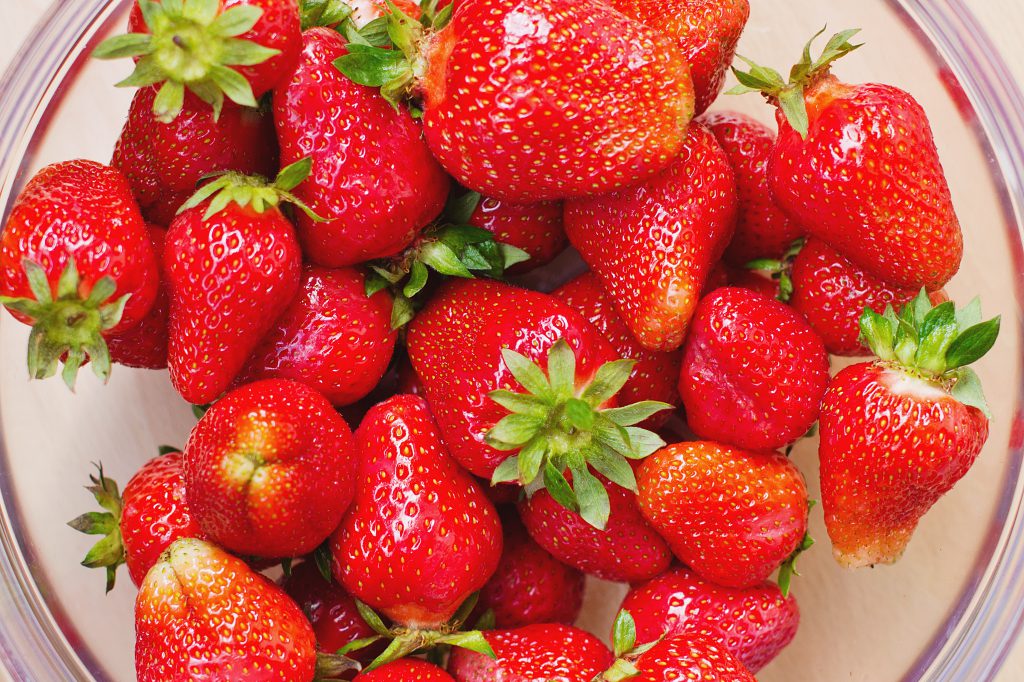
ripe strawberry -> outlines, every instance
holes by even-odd
[[[116,363],[131,367],[150,369],[163,369],[167,367],[169,299],[166,277],[161,275],[156,298],[148,313],[138,324],[123,332],[108,338],[107,343],[111,360]],[[158,272],[164,271],[163,259],[166,237],[166,229],[153,225],[147,225]]]
[[[920,518],[967,473],[988,437],[989,413],[977,375],[966,366],[981,358],[994,344],[999,330],[999,318],[982,323],[978,300],[958,311],[950,301],[933,307],[924,291],[898,315],[889,307],[882,316],[868,308],[861,319],[863,337],[880,360],[848,366],[832,380],[821,409],[820,444],[822,504],[835,558],[844,566],[853,567],[895,562],[903,552]]]
[[[301,256],[292,225],[277,207],[282,200],[296,201],[289,193],[304,177],[309,168],[307,161],[284,169],[273,185],[266,185],[263,179],[229,173],[207,184],[187,203],[168,231],[164,257],[171,302],[169,325],[169,365],[172,383],[184,399],[194,404],[209,404],[228,388],[258,344],[292,300],[298,288],[301,274]]]
[[[355,679],[359,682],[455,682],[453,678],[441,668],[422,660],[408,658],[392,662],[370,671],[359,674]]]
[[[105,338],[126,331],[143,320],[156,300],[159,278],[153,250],[141,215],[124,177],[118,170],[90,161],[77,160],[50,165],[37,172],[15,201],[0,239],[0,302],[20,321],[33,327],[29,341],[28,364],[31,378],[52,377],[63,360],[62,378],[73,389],[78,368],[88,359],[95,374],[105,381],[110,375],[110,358]]]
[[[188,505],[197,521],[211,539],[228,549],[246,555],[271,558],[299,556],[317,548],[337,526],[353,498],[357,459],[351,431],[327,400],[304,385],[287,380],[271,379],[240,387],[216,402],[196,425],[185,448],[184,467]]]
[[[303,35],[302,59],[274,94],[274,113],[283,164],[294,163],[305,157],[312,159],[312,172],[308,181],[296,189],[296,195],[327,221],[319,222],[301,214],[296,221],[306,258],[322,266],[339,267],[397,254],[412,242],[421,229],[442,211],[450,182],[423,141],[421,127],[404,107],[393,107],[372,89],[354,83],[339,73],[332,63],[346,54],[345,41],[337,32],[324,28],[313,28]],[[332,124],[323,125],[327,116]]]
[[[106,40],[92,54],[101,59],[132,57],[137,61],[135,71],[117,86],[144,87],[162,83],[152,105],[154,116],[168,124],[182,111],[188,92],[212,106],[215,117],[219,117],[227,98],[238,105],[256,108],[257,99],[281,81],[297,61],[301,43],[299,10],[296,0],[195,0],[164,2],[157,0],[138,0],[133,5],[129,19],[129,33]]]
[[[745,115],[737,113],[715,112],[704,116],[699,120],[710,129],[724,150],[735,173],[739,208],[736,231],[724,257],[729,264],[740,268],[757,259],[782,257],[796,239],[802,236],[802,230],[785,215],[772,198],[767,171],[777,135],[765,125]]]
[[[776,278],[773,272],[765,272],[761,270],[753,270],[746,268],[728,267],[728,286],[744,288],[758,293],[769,298],[779,299],[782,294],[781,287],[781,278]]]
[[[669,352],[679,348],[706,280],[731,238],[736,219],[737,204],[735,182],[727,157],[707,128],[697,124],[691,126],[681,153],[669,169],[639,185],[607,195],[566,202],[565,227],[570,240],[599,278],[635,337],[646,349]]]
[[[910,94],[892,86],[876,84],[848,85],[829,74],[832,62],[860,46],[848,43],[856,29],[835,35],[817,60],[811,60],[809,43],[802,61],[793,69],[794,79],[786,84],[777,72],[760,69],[757,75],[737,71],[741,91],[760,90],[778,103],[779,138],[768,171],[773,198],[800,228],[819,238],[874,277],[900,287],[939,289],[958,271],[962,254],[961,231],[925,111]]]
[[[725,82],[725,72],[733,61],[737,44],[749,18],[750,11],[749,0],[640,0],[612,0],[611,5],[628,16],[644,22],[653,29],[674,39],[689,63],[696,99],[696,113],[703,113],[718,96]]]
[[[267,378],[284,378],[301,382],[315,389],[336,406],[349,405],[365,397],[381,380],[390,364],[397,335],[390,327],[391,299],[385,291],[368,297],[365,292],[365,274],[353,268],[328,269],[307,265],[303,271],[299,292],[258,346],[235,382],[241,384]]]
[[[676,556],[703,578],[726,587],[746,588],[760,584],[800,547],[807,529],[808,499],[803,477],[793,464],[782,455],[774,452],[749,452],[709,442],[670,445],[645,460],[637,471],[639,508],[644,517],[668,542]]]
[[[697,436],[754,450],[779,448],[793,442],[807,432],[817,419],[821,400],[829,379],[827,354],[821,341],[800,315],[782,303],[747,289],[728,287],[717,290],[702,300],[694,317],[684,353],[679,388],[686,409],[688,424]]]
[[[467,223],[493,233],[497,242],[518,248],[529,255],[529,260],[515,265],[507,271],[511,274],[520,274],[548,264],[566,248],[567,242],[563,224],[563,206],[561,202],[549,201],[530,204],[518,204],[485,197],[473,193],[477,203]]]
[[[388,14],[388,29],[398,49],[360,47],[338,63],[344,73],[363,85],[384,86],[384,93],[396,98],[411,90],[422,97],[427,140],[443,167],[464,186],[505,202],[528,203],[603,192],[640,181],[664,169],[678,153],[693,112],[693,91],[685,58],[671,40],[599,2],[568,0],[465,0],[447,23],[426,21],[433,33],[400,11]]]
[[[720,587],[704,580],[688,569],[680,567],[667,572],[644,584],[631,588],[621,606],[635,618],[638,641],[653,641],[666,634],[670,637],[679,634],[702,637],[720,643],[752,672],[756,673],[779,654],[792,640],[799,626],[800,614],[794,597],[784,597],[777,584],[766,582],[744,590]]]

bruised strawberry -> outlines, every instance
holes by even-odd
[[[359,682],[454,682],[453,678],[441,668],[422,660],[407,658],[384,665],[376,669],[359,674],[355,679]]]
[[[163,369],[167,367],[168,331],[168,321],[170,304],[166,277],[161,274],[157,296],[147,315],[136,325],[124,332],[108,337],[107,342],[112,362],[126,366],[147,369]],[[166,229],[152,225],[148,225],[150,239],[159,272],[164,270],[163,257],[166,238]]]
[[[529,255],[529,260],[511,267],[508,272],[513,275],[526,272],[549,263],[565,249],[567,242],[563,224],[563,202],[550,201],[528,204],[518,204],[485,197],[480,197],[468,223],[494,233],[495,241],[518,248]]]

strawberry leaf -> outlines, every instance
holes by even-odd
[[[344,75],[357,84],[379,88],[396,79],[412,73],[411,68],[404,54],[396,50],[355,43],[348,43],[348,54],[343,55],[334,61],[334,66]]]
[[[576,496],[562,472],[557,468],[548,460],[543,470],[544,486],[554,500],[567,509],[574,512],[579,512],[579,505]]]
[[[610,515],[610,502],[608,493],[604,486],[590,471],[588,467],[584,464],[574,462],[569,466],[573,476],[573,488],[579,507],[579,515],[591,525],[600,530],[604,530]]]
[[[994,345],[998,337],[1001,324],[1001,317],[996,317],[986,322],[975,324],[961,333],[948,347],[945,358],[945,365],[952,370],[972,364],[988,353]]]
[[[960,367],[955,374],[955,383],[950,393],[955,399],[964,404],[979,409],[988,419],[992,418],[991,410],[985,397],[980,380],[975,372],[968,367]]]

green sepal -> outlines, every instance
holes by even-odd
[[[979,409],[988,419],[992,418],[991,410],[984,394],[980,380],[974,370],[968,367],[962,367],[955,370],[955,381],[950,392],[953,397],[963,404]]]
[[[770,258],[756,259],[745,264],[744,269],[759,272],[778,283],[779,292],[776,297],[780,302],[787,303],[791,300],[794,290],[794,285],[792,279],[792,268],[796,258],[805,246],[806,238],[802,237],[793,241],[781,258],[777,259]]]
[[[339,649],[338,649],[336,653],[344,655],[361,650],[381,640],[383,636],[379,635],[375,635],[373,636],[367,637],[351,641]]]
[[[352,7],[344,0],[302,0],[300,4],[301,27],[303,32],[310,28],[321,26],[328,27],[340,25],[352,16]]]
[[[82,533],[105,536],[88,551],[81,565],[91,568],[104,568],[106,577],[106,592],[109,593],[115,585],[116,571],[119,566],[125,563],[126,557],[119,524],[122,511],[122,501],[116,481],[105,477],[101,464],[96,464],[98,475],[90,475],[91,485],[85,487],[105,512],[88,512],[68,522],[70,527]]]
[[[332,560],[331,552],[327,542],[324,542],[315,549],[313,553],[313,559],[320,575],[327,583],[333,583],[333,574],[331,566]]]
[[[636,645],[637,636],[635,620],[627,610],[623,609],[617,615],[613,624],[613,640],[614,654],[616,658],[620,658],[633,650]]]
[[[654,641],[638,646],[635,621],[629,612],[625,610],[620,610],[613,624],[612,638],[615,661],[608,669],[594,677],[592,682],[620,682],[640,676],[640,672],[636,665],[637,659],[664,639],[664,634]]]
[[[801,575],[796,568],[797,559],[814,545],[816,541],[806,532],[800,543],[794,551],[780,566],[777,578],[777,583],[784,598],[788,597],[790,592],[792,577]]]
[[[165,456],[171,454],[181,454],[181,449],[177,447],[173,446],[166,445],[162,445],[158,447],[158,454],[161,456]]]
[[[348,679],[348,674],[354,671],[359,671],[363,668],[358,662],[341,654],[331,654],[319,651],[316,654],[316,666],[313,681],[318,682],[338,681]]]
[[[191,410],[196,419],[202,419],[205,415],[208,410],[212,407],[212,403],[210,404],[205,404],[199,405],[195,404],[191,405]]]
[[[241,207],[249,207],[259,214],[271,208],[277,208],[286,202],[294,205],[316,222],[322,222],[326,219],[317,215],[300,199],[291,192],[308,177],[312,167],[312,158],[306,157],[282,169],[273,182],[259,175],[249,176],[233,171],[213,175],[211,180],[198,189],[178,210],[178,215],[210,201],[202,219],[207,221],[233,203]]]

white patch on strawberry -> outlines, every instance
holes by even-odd
[[[922,400],[929,400],[933,401],[948,397],[948,393],[938,384],[916,377],[895,369],[887,369],[882,376],[882,381],[890,391],[896,395],[913,397]]]

